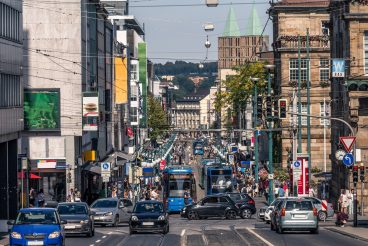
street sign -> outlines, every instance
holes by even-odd
[[[337,78],[344,78],[345,76],[345,60],[343,59],[332,59],[332,77]]]
[[[348,167],[352,166],[354,162],[354,158],[352,154],[351,153],[347,153],[343,158],[343,164]]]
[[[297,162],[296,160],[293,164],[293,169],[301,169],[301,162],[297,160]]]
[[[110,163],[108,162],[102,162],[101,165],[101,172],[110,172]]]
[[[104,177],[103,175],[102,180],[104,182],[109,182],[110,178],[111,177]]]
[[[111,175],[111,173],[101,173],[101,177],[110,177]]]
[[[350,136],[344,136],[339,138],[342,143],[344,146],[347,152],[351,152],[350,151],[356,139],[356,137]]]

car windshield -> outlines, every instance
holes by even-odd
[[[91,208],[113,208],[117,206],[117,201],[115,200],[99,200],[95,202],[91,205]]]
[[[163,207],[161,203],[138,203],[135,207],[134,212],[137,213],[162,213],[163,211]]]
[[[87,209],[85,205],[67,204],[69,205],[64,204],[66,205],[59,205],[58,208],[58,213],[61,215],[80,214],[87,214]]]
[[[46,211],[34,210],[36,211],[20,212],[18,215],[15,223],[16,225],[29,224],[58,224],[57,216],[55,212],[56,211]]]
[[[313,210],[313,206],[311,202],[309,201],[287,201],[285,207],[286,211],[298,210],[307,211]]]

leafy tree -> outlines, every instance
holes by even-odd
[[[169,128],[167,120],[167,115],[165,111],[163,109],[160,100],[152,96],[148,96],[148,127],[150,130],[149,137],[150,135],[151,140],[155,140],[160,137],[164,135],[165,133]]]
[[[217,62],[211,62],[205,63],[203,64],[203,68],[199,68],[199,64],[197,63],[188,62],[182,61],[175,61],[175,63],[171,62],[166,62],[165,64],[161,64],[159,63],[154,65],[155,73],[155,74],[159,76],[162,75],[173,75],[186,74],[184,75],[193,74],[206,74],[217,73]]]

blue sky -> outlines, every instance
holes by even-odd
[[[222,34],[230,6],[228,5],[219,6],[215,8],[206,7],[203,0],[130,0],[130,14],[135,15],[139,22],[145,26],[146,34],[146,39],[148,46],[148,55],[150,59],[157,63],[163,63],[172,59],[185,60],[195,62],[199,62],[206,57],[206,49],[204,45],[208,33],[211,44],[209,51],[208,60],[213,61],[217,59],[217,37]],[[251,5],[246,3],[252,3],[254,0],[219,0],[220,4],[228,4],[233,3],[233,7],[235,11],[240,31],[244,32],[251,9]],[[268,0],[255,0],[258,13],[261,23],[261,30],[264,26],[268,17],[266,13],[268,6],[269,8]],[[210,22],[216,26],[213,32],[206,33],[203,28],[203,23]],[[186,5],[194,4],[199,6],[154,7],[148,7],[152,5]],[[270,20],[264,34],[272,36],[272,23]],[[139,5],[145,7],[133,7]]]

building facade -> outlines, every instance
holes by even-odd
[[[332,78],[331,92],[332,100],[332,104],[331,113],[333,117],[340,118],[348,122],[354,129],[356,137],[356,164],[367,166],[368,147],[368,141],[366,137],[368,130],[366,127],[368,122],[368,81],[367,77],[368,65],[368,5],[367,1],[341,1],[331,0],[330,8],[335,10],[331,12],[331,58],[345,61],[345,73],[344,77],[338,78]],[[348,189],[353,187],[352,178],[348,169],[332,155],[332,176],[333,196],[336,200],[339,197],[341,189]],[[332,153],[339,149],[343,148],[338,137],[351,135],[351,132],[347,126],[339,122],[331,121],[332,132],[331,141],[331,149]],[[361,208],[361,183],[359,180],[357,189],[359,208]],[[363,194],[364,210],[367,211],[368,197],[366,193]]]
[[[310,114],[317,116],[330,116],[330,44],[328,24],[329,20],[328,7],[329,1],[312,1],[284,0],[272,3],[269,12],[273,21],[274,38],[273,42],[275,65],[276,65],[274,95],[288,100],[288,112],[299,112],[299,107],[302,114],[308,114],[308,103],[310,107]],[[297,149],[298,145],[293,136],[297,136],[298,125],[301,126],[301,146],[299,153],[310,153],[312,172],[331,172],[331,163],[329,157],[331,152],[330,135],[330,121],[317,118],[310,118],[310,146],[308,146],[308,118],[304,116],[299,117],[288,114],[287,119],[283,119],[280,123],[283,129],[281,134],[280,147],[281,156],[280,165],[285,168],[290,165],[291,160],[296,160]],[[310,84],[309,102],[307,88],[308,80]],[[301,89],[297,91],[299,82]],[[307,41],[309,37],[309,46]]]
[[[18,167],[18,154],[22,153],[18,147],[18,143],[20,138],[20,134],[23,129],[23,72],[22,68],[23,44],[23,18],[22,1],[0,0],[0,14],[2,17],[0,20],[0,157],[0,167],[1,171],[0,178],[0,231],[7,231],[6,221],[9,219],[15,219],[17,211],[22,205],[21,203],[24,199],[22,194],[27,193],[21,185],[22,174],[21,167]],[[20,175],[16,174],[20,171]]]

